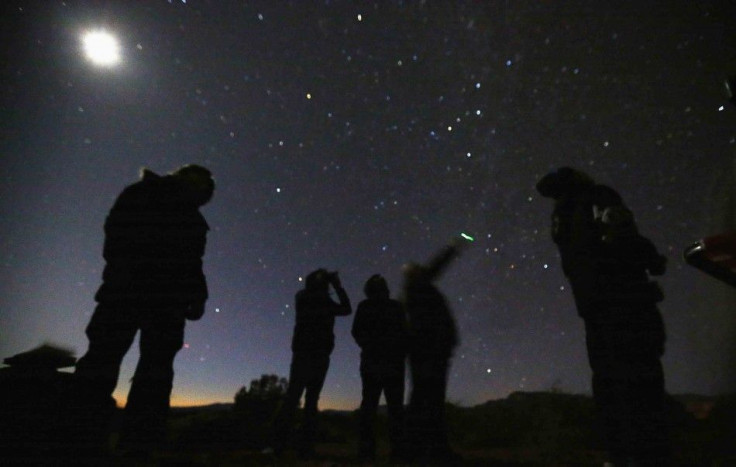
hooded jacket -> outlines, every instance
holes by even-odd
[[[370,298],[360,302],[357,309],[351,332],[356,342],[361,349],[361,357],[374,360],[390,360],[403,359],[406,355],[408,340],[407,325],[403,306],[399,301],[388,298]]]

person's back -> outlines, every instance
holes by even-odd
[[[325,353],[330,354],[334,347],[334,332],[335,316],[343,316],[351,313],[350,307],[337,303],[331,299],[327,290],[315,290],[305,288],[296,293],[295,300],[296,317],[291,351],[298,352]]]
[[[405,355],[407,344],[407,333],[403,305],[396,300],[387,297],[367,298],[360,302],[357,308],[356,315],[352,330],[353,337],[361,348],[361,355],[368,358],[380,360],[395,358],[401,358]]]
[[[579,173],[570,174],[561,169],[560,177],[565,179],[553,194],[547,194],[556,200],[552,218],[552,236],[560,251],[563,271],[570,281],[580,314],[584,315],[598,304],[628,302],[634,301],[655,303],[663,299],[656,283],[649,280],[649,275],[661,275],[664,271],[665,259],[649,240],[639,234],[631,214],[616,191],[604,185],[596,184]]]
[[[172,176],[161,176],[145,170],[141,180],[127,187],[116,200],[105,222],[105,239],[103,254],[106,264],[103,274],[103,283],[95,297],[98,302],[111,302],[115,301],[140,302],[189,303],[196,300],[204,300],[207,296],[206,285],[202,271],[202,257],[204,253],[208,226],[197,205],[187,199],[181,181]]]
[[[445,298],[437,288],[430,282],[421,280],[410,284],[405,289],[405,304],[409,325],[409,351],[413,358],[426,357],[444,359],[449,359],[458,342],[456,326],[451,312]]]

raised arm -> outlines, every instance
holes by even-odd
[[[336,271],[330,279],[330,282],[337,295],[339,303],[337,305],[334,309],[334,316],[346,316],[352,314],[352,309],[350,301],[348,296],[341,284],[341,281]]]

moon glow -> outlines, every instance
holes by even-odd
[[[120,51],[118,42],[114,36],[104,31],[93,31],[85,33],[82,39],[84,51],[87,58],[94,64],[100,66],[108,67],[116,65],[120,60]]]

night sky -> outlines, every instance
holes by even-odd
[[[203,320],[187,324],[186,344],[175,359],[174,405],[231,401],[238,388],[265,373],[288,376],[295,295],[307,273],[319,267],[338,270],[355,309],[370,274],[384,274],[395,297],[400,293],[402,264],[426,260],[461,231],[477,238],[438,282],[455,315],[462,340],[452,362],[448,400],[469,406],[520,391],[591,392],[583,329],[549,232],[551,201],[538,196],[533,186],[544,173],[563,164],[576,167],[618,190],[636,216],[640,229],[669,259],[669,271],[660,281],[667,297],[661,306],[669,335],[664,363],[669,392],[715,394],[736,389],[736,292],[683,263],[682,249],[702,237],[736,227],[736,108],[726,100],[722,79],[736,72],[733,22],[724,2],[651,1],[440,1],[406,2],[170,0],[94,1],[2,1],[0,232],[0,358],[49,342],[73,349],[79,358],[86,350],[85,329],[95,305],[93,296],[101,281],[104,218],[121,189],[137,180],[141,166],[163,174],[189,162],[210,167],[218,184],[212,202],[201,210],[211,226],[204,263],[211,294]],[[359,350],[349,333],[353,316],[336,319],[336,345],[319,407],[356,409],[360,401]],[[82,51],[83,32],[103,28],[120,40],[121,63],[108,67],[95,66]],[[135,345],[126,358],[115,397],[124,401],[137,357]]]

